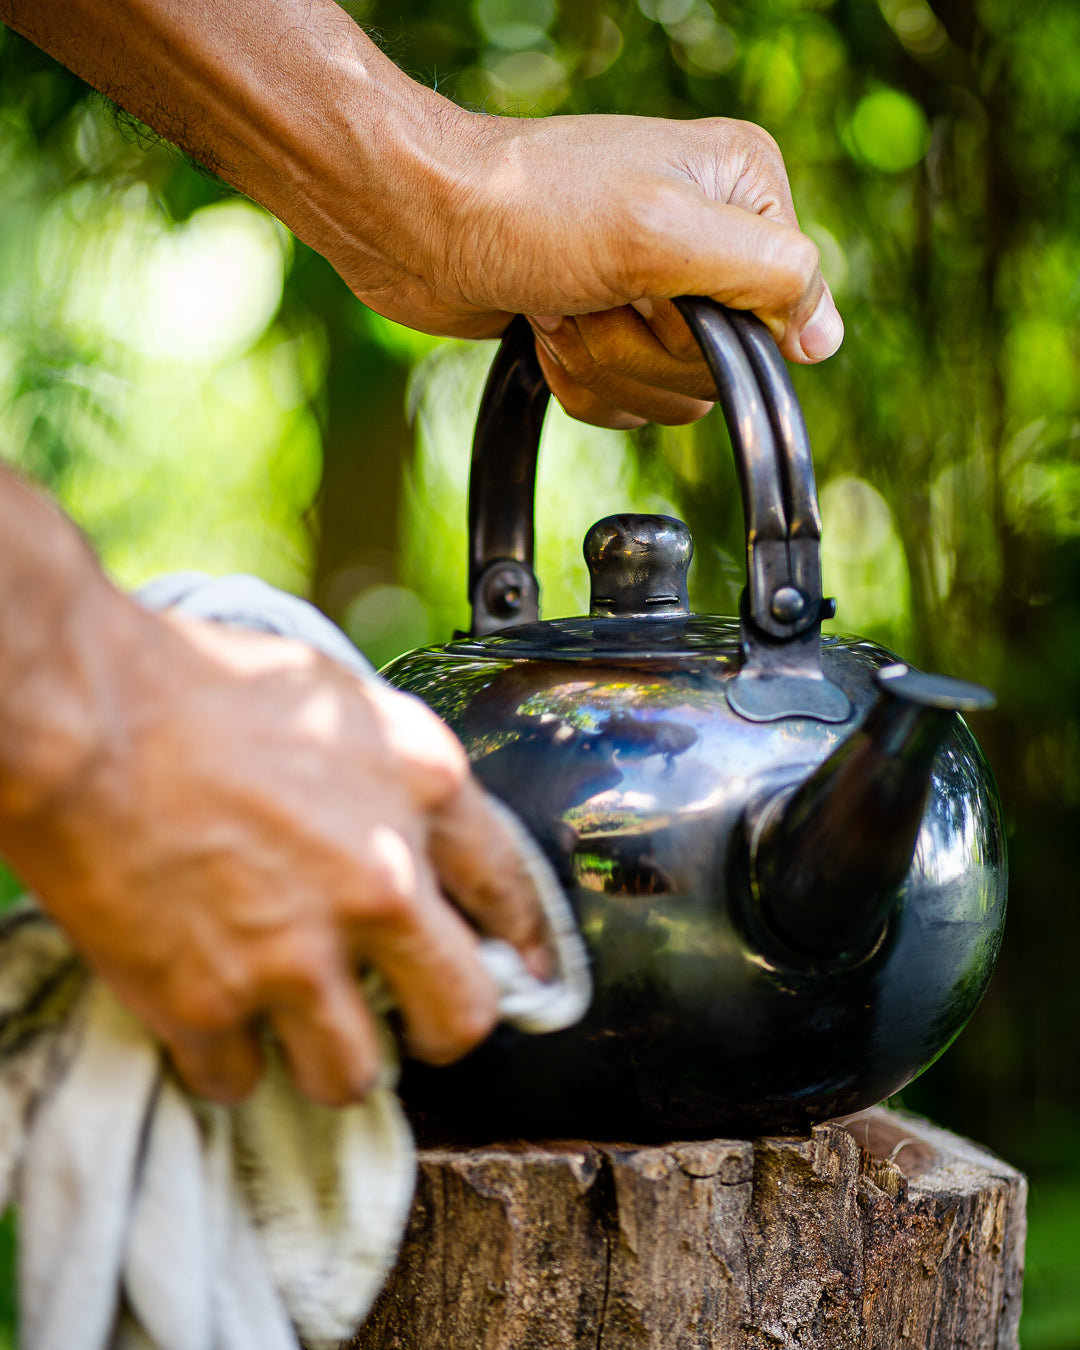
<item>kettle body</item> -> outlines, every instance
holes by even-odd
[[[505,533],[515,502],[476,500],[485,469],[473,458],[474,634],[400,657],[383,672],[392,683],[423,698],[460,736],[480,781],[515,810],[545,850],[567,891],[593,963],[594,999],[580,1025],[538,1038],[502,1027],[459,1064],[438,1069],[407,1062],[401,1092],[427,1138],[477,1141],[506,1136],[651,1140],[802,1131],[816,1121],[857,1111],[897,1091],[939,1055],[967,1021],[986,987],[1001,940],[1007,876],[1001,811],[990,771],[959,710],[986,706],[985,690],[909,671],[882,647],[861,639],[819,635],[826,604],[814,590],[815,551],[792,537],[790,489],[782,568],[748,550],[748,586],[739,620],[693,615],[685,603],[685,572],[692,547],[684,526],[665,517],[614,517],[595,526],[585,547],[594,585],[590,616],[546,622],[534,616],[530,521],[495,542],[495,558],[476,554],[485,514]],[[777,370],[763,329],[699,300],[695,331],[728,386],[726,405],[750,516],[764,496],[746,452],[746,400],[730,393],[732,363],[759,393],[758,437],[782,441],[761,366],[738,362],[754,342]],[[489,452],[505,410],[507,366],[534,392],[539,373],[528,368],[528,335],[522,331],[505,343],[481,412],[480,459]],[[765,581],[774,633],[754,621],[754,574]],[[502,585],[524,612],[508,625],[498,611]]]

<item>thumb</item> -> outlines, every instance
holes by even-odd
[[[820,361],[836,352],[844,336],[843,322],[820,270],[818,248],[805,234],[790,225],[688,192],[680,203],[672,202],[652,229],[637,275],[641,299],[670,298],[688,294],[706,295],[734,308],[752,310],[767,324],[786,358],[803,363]]]

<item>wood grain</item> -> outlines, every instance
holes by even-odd
[[[1027,1189],[1021,1174],[977,1146],[918,1119],[879,1109],[815,1128],[809,1138],[677,1143],[656,1147],[566,1142],[423,1151],[418,1188],[397,1267],[350,1350],[788,1350],[1017,1350]]]

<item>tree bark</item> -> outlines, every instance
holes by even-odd
[[[566,1142],[423,1151],[417,1192],[397,1267],[350,1350],[775,1350],[900,1350],[1017,1350],[1027,1189],[1022,1175],[977,1146],[919,1120],[878,1108],[847,1120],[816,1127],[809,1138],[677,1143],[656,1147]]]

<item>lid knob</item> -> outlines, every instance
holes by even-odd
[[[618,514],[603,518],[591,527],[584,541],[584,553],[591,577],[590,615],[595,616],[647,617],[688,615],[687,573],[693,553],[693,543],[688,528],[681,520],[661,515]]]

